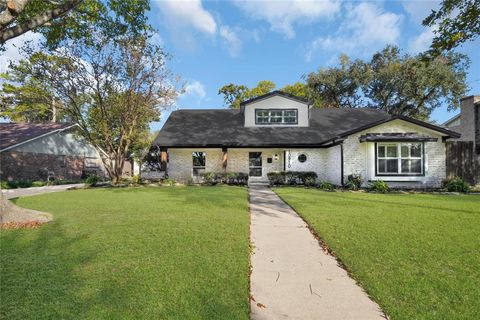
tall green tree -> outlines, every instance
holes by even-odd
[[[435,35],[429,51],[430,56],[435,57],[458,46],[467,41],[473,40],[480,35],[480,0],[443,0],[439,9],[433,10],[429,16],[424,19],[423,25],[435,28]]]
[[[320,69],[318,72],[312,72],[306,76],[306,82],[308,87],[314,96],[318,97],[321,102],[322,107],[332,108],[347,107],[357,107],[364,103],[363,96],[360,89],[368,82],[369,74],[369,69],[367,64],[359,60],[351,61],[349,57],[345,55],[341,55],[339,59],[339,66]]]
[[[48,48],[55,48],[63,41],[67,39],[89,39],[92,45],[92,35],[101,31],[107,36],[113,38],[126,34],[139,34],[152,29],[147,20],[147,13],[150,8],[149,0],[37,0],[2,0],[0,4],[0,50],[8,40],[19,36],[29,31],[39,32],[44,35]]]
[[[364,62],[359,60],[351,61],[345,56],[341,57],[339,66],[320,70],[307,76],[307,84],[323,101],[326,106],[343,108],[348,107],[362,107],[366,106],[383,110],[389,113],[408,116],[423,120],[427,120],[434,109],[446,104],[450,110],[459,107],[459,101],[466,91],[466,74],[469,64],[468,56],[456,53],[449,53],[430,61],[424,59],[422,55],[411,56],[407,54],[402,54],[398,47],[388,46],[381,51],[374,54],[370,61]]]
[[[115,41],[102,35],[98,35],[94,45],[75,45],[71,43],[68,49],[55,51],[51,55],[41,51],[33,53],[29,59],[10,66],[10,72],[23,74],[26,79],[33,79],[47,85],[58,99],[63,112],[74,122],[79,124],[80,132],[99,152],[106,170],[114,185],[119,182],[125,160],[130,155],[132,146],[143,137],[143,133],[147,131],[150,122],[158,120],[162,110],[174,102],[178,92],[175,79],[165,65],[166,55],[161,48],[151,43],[147,35],[131,37],[127,36]]]

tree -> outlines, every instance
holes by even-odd
[[[256,87],[250,88],[244,85],[236,85],[232,83],[226,85],[219,89],[218,94],[224,94],[224,103],[231,108],[236,109],[240,108],[240,102],[251,99],[268,93],[275,89],[276,85],[272,82],[268,80],[259,81]]]
[[[55,95],[59,100],[63,110],[74,122],[79,124],[81,134],[98,150],[106,170],[113,184],[119,183],[124,163],[136,141],[142,138],[142,133],[146,131],[150,122],[158,120],[162,109],[169,106],[177,96],[176,81],[165,66],[166,55],[160,47],[151,44],[147,35],[119,39],[115,41],[98,34],[93,47],[83,43],[79,45],[70,44],[69,49],[58,50],[51,54],[40,52],[33,53],[30,58],[10,67],[13,72],[24,73],[26,78],[30,77],[45,83],[54,90]]]
[[[326,106],[342,108],[347,107],[370,107],[384,110],[389,113],[408,116],[423,120],[427,120],[432,111],[446,103],[450,110],[459,106],[459,100],[464,94],[466,90],[466,73],[469,63],[468,58],[464,55],[456,53],[451,53],[437,58],[432,61],[425,60],[422,55],[413,56],[402,54],[398,47],[388,46],[383,50],[376,53],[368,63],[359,60],[351,61],[345,56],[340,57],[340,66],[320,70],[307,76],[307,84],[323,101]]]
[[[359,60],[351,61],[349,57],[345,55],[341,55],[339,59],[340,65],[336,67],[323,68],[316,72],[311,73],[306,76],[307,85],[320,102],[323,107],[339,108],[340,107],[359,107],[363,102],[361,91],[362,86],[368,81],[369,71],[368,65]]]
[[[60,122],[65,120],[65,113],[60,111],[59,100],[55,96],[53,90],[47,84],[36,79],[24,73],[22,64],[26,62],[21,62],[16,69],[8,73],[2,74],[0,76],[4,81],[0,90],[0,113],[1,117],[9,119],[16,122],[29,122],[33,123],[44,122]]]
[[[435,57],[439,55],[444,51],[448,51],[467,41],[471,41],[480,35],[480,0],[443,0],[439,10],[433,10],[429,16],[423,20],[423,25],[430,27],[435,28],[435,36],[431,45],[431,48],[428,53],[431,57]]]
[[[160,168],[160,153],[157,154],[158,148],[157,146],[152,146],[152,144],[159,132],[159,131],[150,132],[148,129],[143,132],[139,132],[138,138],[136,138],[132,146],[131,155],[134,160],[139,164],[139,176],[141,176],[142,170],[145,165],[150,169],[154,167],[155,170]],[[155,155],[155,159],[149,156],[153,153]]]
[[[96,0],[8,0],[0,2],[0,50],[8,39],[9,40],[19,36],[29,31],[40,32],[45,36],[47,46],[54,49],[63,41],[67,39],[89,39],[93,42],[92,35],[101,31],[107,36],[114,38],[127,33],[140,34],[151,29],[147,22],[146,12],[150,9],[149,0],[110,0],[106,1]]]

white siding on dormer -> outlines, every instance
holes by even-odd
[[[309,127],[309,109],[307,104],[300,102],[287,98],[279,96],[274,96],[246,105],[244,110],[245,120],[245,127],[258,126],[281,126],[283,127],[288,126],[292,126]],[[257,125],[255,122],[255,109],[294,109],[298,110],[298,124],[293,124],[289,125],[283,124],[279,124]]]

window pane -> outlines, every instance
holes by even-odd
[[[386,147],[387,149],[387,157],[397,157],[397,146],[388,146]]]
[[[420,144],[412,144],[411,147],[411,157],[421,157],[422,155],[422,145]]]
[[[401,148],[401,157],[406,158],[410,157],[409,156],[409,145],[402,145]]]
[[[285,119],[284,117],[284,122],[287,123],[296,123],[296,118],[294,117],[286,117]]]
[[[193,167],[205,167],[206,158],[204,152],[193,152],[192,156],[193,160]]]
[[[386,173],[386,160],[379,160],[378,163],[378,172],[381,173]]]
[[[392,159],[390,160],[386,160],[387,162],[387,172],[390,173],[397,173],[398,171],[398,163],[397,159]]]
[[[412,159],[414,160],[409,160],[411,161],[411,165],[410,172],[413,173],[420,173],[422,172],[421,168],[422,166],[422,161],[419,159]]]
[[[385,147],[383,146],[379,146],[378,149],[378,157],[382,157],[381,158],[385,157]]]
[[[271,119],[271,123],[282,123],[282,117],[272,117]]]
[[[271,111],[270,115],[273,117],[282,117],[282,111]]]
[[[285,117],[294,117],[296,116],[295,111],[291,110],[289,111],[285,111],[284,114]]]
[[[406,160],[402,159],[401,161],[401,165],[402,173],[409,173],[410,171],[410,160]]]

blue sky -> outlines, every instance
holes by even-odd
[[[432,38],[432,30],[422,26],[421,21],[431,10],[439,5],[439,1],[363,1],[341,2],[333,0],[292,2],[287,1],[162,1],[152,1],[150,17],[152,23],[159,30],[157,39],[172,56],[168,66],[186,82],[186,93],[178,99],[177,108],[223,108],[223,98],[217,94],[219,88],[225,84],[232,83],[253,86],[259,81],[268,79],[276,83],[278,87],[301,80],[302,75],[336,63],[339,54],[344,53],[354,58],[369,59],[373,53],[388,44],[396,44],[410,54],[426,50]],[[472,61],[468,78],[470,89],[468,94],[480,94],[480,39],[460,47],[458,51],[468,54]],[[442,123],[456,113],[447,113],[446,107],[433,113],[432,119]],[[159,129],[170,113],[165,112],[160,123],[152,124],[152,129]]]

